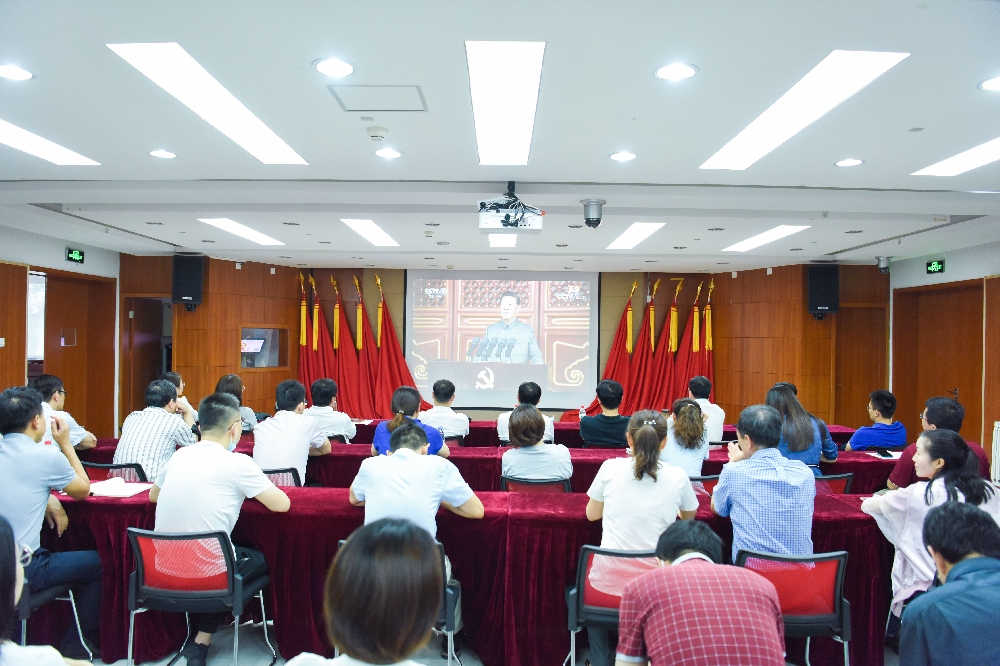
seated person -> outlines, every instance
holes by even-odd
[[[451,381],[443,379],[435,382],[432,388],[432,397],[434,404],[434,408],[421,413],[421,421],[425,424],[439,429],[445,438],[456,437],[464,437],[468,435],[470,419],[467,415],[454,412],[451,407],[455,399],[455,385]]]
[[[424,430],[429,444],[429,455],[436,455],[446,458],[450,455],[450,451],[439,430],[419,421],[421,396],[415,387],[404,386],[396,389],[391,400],[391,408],[395,416],[391,421],[378,423],[373,436],[372,455],[386,455],[390,449],[390,435],[398,428],[407,423],[416,424]]]
[[[271,483],[249,456],[232,452],[239,440],[242,429],[239,401],[228,393],[216,393],[203,399],[199,407],[202,440],[176,452],[162,469],[149,493],[149,500],[156,504],[154,531],[182,533],[221,531],[231,535],[245,498],[252,496],[273,512],[286,512],[290,506],[289,497]],[[225,617],[225,613],[211,614],[190,615],[191,626],[198,633],[182,652],[189,666],[205,666],[211,638]],[[262,552],[236,545],[236,571],[247,581],[266,573],[267,567]]]
[[[545,422],[541,414],[533,405],[524,404],[514,409],[509,420],[509,428],[510,442],[513,447],[502,455],[502,476],[530,480],[553,479],[569,479],[572,475],[573,469],[569,450],[562,444],[548,444],[543,441]]]
[[[29,385],[43,395],[42,405],[45,413],[46,429],[43,440],[46,445],[52,445],[54,441],[51,429],[52,418],[57,417],[64,421],[69,431],[70,443],[79,451],[97,447],[97,437],[80,426],[72,416],[64,410],[67,392],[61,379],[53,375],[47,374],[42,374],[33,379]]]
[[[177,393],[177,414],[182,416],[190,411],[194,422],[198,422],[198,413],[190,404],[187,397],[184,396],[184,391],[186,384],[180,374],[175,372],[167,372],[160,375],[157,379],[170,381],[176,387]]]
[[[863,451],[878,447],[885,448],[900,448],[905,447],[907,442],[905,426],[900,422],[892,420],[897,404],[895,396],[887,390],[877,390],[870,393],[870,399],[867,407],[869,416],[873,422],[873,426],[862,426],[854,433],[846,446],[847,451]]]
[[[59,585],[68,584],[73,588],[83,637],[94,653],[99,656],[101,603],[101,561],[96,550],[51,552],[39,546],[43,519],[57,523],[60,536],[69,523],[59,501],[49,492],[54,489],[64,491],[75,500],[86,500],[90,492],[90,482],[70,440],[68,427],[59,416],[52,417],[50,425],[44,411],[44,397],[37,390],[14,386],[0,393],[0,500],[0,515],[11,524],[16,542],[26,547],[32,556],[24,571],[31,588],[37,592]],[[86,658],[86,651],[80,641],[76,626],[70,626],[62,640],[60,651],[71,658]],[[41,444],[48,428],[56,445],[46,446]]]
[[[298,470],[300,482],[304,484],[308,457],[330,454],[331,445],[317,421],[311,416],[305,415],[305,387],[295,380],[285,380],[276,387],[276,415],[256,425],[254,432],[253,459],[262,470],[294,468]]]
[[[314,417],[325,437],[330,438],[339,436],[344,438],[345,443],[350,443],[350,439],[356,436],[356,426],[349,415],[337,410],[337,399],[338,387],[334,380],[327,378],[322,378],[313,382],[310,388],[310,392],[312,399],[312,406],[306,409],[304,414]]]
[[[920,416],[923,430],[945,429],[960,432],[963,424],[965,412],[964,407],[954,399],[943,397],[931,397],[925,403],[925,408]],[[893,490],[906,487],[922,480],[917,474],[913,461],[916,450],[916,443],[906,446],[895,465],[887,483],[888,489]],[[990,479],[990,464],[986,453],[978,443],[967,441],[968,445],[979,462],[979,474],[985,479]]]
[[[256,415],[253,409],[243,405],[243,394],[246,389],[239,375],[233,374],[229,374],[220,378],[215,389],[216,393],[227,393],[235,397],[240,405],[240,412],[242,423],[242,432],[248,432],[253,431],[257,423]]]
[[[688,381],[688,397],[697,401],[703,414],[707,416],[706,424],[707,434],[709,442],[723,442],[723,429],[725,421],[725,411],[718,405],[709,401],[712,389],[712,383],[707,377],[697,376]]]
[[[1000,642],[991,638],[1000,610],[1000,528],[989,515],[967,503],[948,502],[930,510],[923,523],[922,540],[934,563],[941,586],[932,589],[909,604],[904,612],[900,645],[900,664],[935,666],[958,664],[969,666],[984,666],[1000,664]]]
[[[182,414],[182,418],[177,418],[178,405],[175,385],[167,380],[154,380],[145,391],[146,409],[132,413],[126,419],[122,427],[121,436],[113,457],[113,464],[138,463],[149,480],[154,480],[162,468],[178,448],[196,443],[197,439],[191,429],[194,424],[193,410],[188,410]]]
[[[528,404],[537,407],[542,395],[541,389],[536,382],[525,382],[519,385],[517,397],[519,404]],[[512,410],[498,415],[497,422],[498,437],[501,443],[505,445],[510,442],[509,429],[509,421]],[[549,443],[554,442],[554,426],[552,418],[543,414],[543,418],[546,424],[545,428],[544,441]]]
[[[765,401],[767,405],[777,410],[783,421],[781,437],[777,448],[780,454],[792,460],[799,460],[809,466],[815,476],[822,475],[819,462],[835,462],[838,456],[838,449],[831,437],[825,423],[808,413],[798,400],[792,385],[782,382],[769,389]]]
[[[749,569],[722,565],[722,540],[705,523],[698,521],[677,521],[661,534],[655,548],[659,568],[626,583],[621,600],[616,665],[653,663],[657,665],[750,664],[757,666],[784,666],[784,626],[777,591],[771,582]]]
[[[777,448],[782,434],[782,419],[777,410],[766,405],[753,405],[742,410],[737,423],[737,442],[728,444],[729,463],[724,465],[712,497],[712,511],[721,516],[730,516],[733,529],[732,557],[734,561],[739,550],[743,549],[775,554],[808,555],[813,554],[812,521],[816,488],[814,475],[803,462],[783,457]]]
[[[621,384],[613,380],[605,379],[598,383],[596,390],[597,399],[601,408],[601,414],[593,416],[583,416],[580,420],[580,435],[583,440],[591,444],[608,447],[615,446],[626,447],[627,443],[625,434],[628,427],[629,417],[619,415],[618,410],[623,398],[623,388]]]
[[[359,666],[391,663],[400,666],[419,666],[408,659],[428,642],[437,619],[443,585],[440,556],[437,544],[426,532],[408,520],[386,518],[368,524],[355,531],[337,553],[326,579],[324,602],[327,638],[353,664]],[[322,666],[346,663],[344,657],[329,660],[311,653],[302,653],[287,662],[287,666]]]
[[[672,408],[672,419],[668,420],[667,443],[660,455],[661,462],[682,468],[689,477],[701,476],[703,462],[709,458],[709,443],[705,418],[701,411],[699,403],[692,399],[686,398],[674,401]]]

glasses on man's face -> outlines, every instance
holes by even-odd
[[[54,392],[59,393],[65,396],[67,393],[68,392],[64,389],[60,389]]]
[[[918,417],[921,421],[925,421],[926,423],[926,412],[922,412]]]
[[[22,567],[26,567],[30,565],[33,556],[33,552],[29,546],[25,545],[19,545],[19,561]]]

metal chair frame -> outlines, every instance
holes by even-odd
[[[297,468],[281,468],[279,469],[273,469],[263,470],[263,474],[266,476],[274,483],[274,479],[271,478],[271,475],[286,474],[292,474],[293,486],[298,487],[302,487],[302,481],[299,476]]]
[[[138,463],[105,464],[80,461],[85,470],[90,469],[100,469],[110,471],[118,469],[131,469],[136,475],[139,483],[148,483],[149,481],[142,466]]]
[[[69,585],[59,585],[44,589],[34,594],[31,593],[29,581],[25,580],[18,606],[18,611],[21,628],[21,637],[20,644],[26,647],[27,631],[27,621],[30,617],[32,611],[36,610],[53,601],[68,601],[71,606],[74,620],[81,643],[87,653],[89,661],[93,661],[93,653],[84,639],[73,592]],[[32,599],[38,600],[36,604],[32,604]]]
[[[444,443],[449,446],[455,445],[460,447],[464,446],[465,437],[460,435],[456,435],[443,438]]]
[[[571,493],[571,479],[526,479],[515,477],[501,476],[500,487],[500,491],[507,491],[507,484],[510,482],[527,485],[561,485],[566,493]]]
[[[618,444],[601,444],[590,442],[586,440],[582,440],[582,448],[587,449],[593,448],[596,449],[625,449],[629,447],[626,443]]]
[[[846,479],[845,488],[843,494],[850,494],[853,482],[854,474],[852,473],[845,473],[843,474],[823,475],[814,477],[816,481],[831,481],[835,480]]]

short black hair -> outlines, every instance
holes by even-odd
[[[880,389],[870,392],[870,401],[872,408],[880,413],[883,418],[891,418],[895,413],[897,406],[897,401],[895,396],[888,390]]]
[[[41,374],[36,377],[30,382],[29,386],[39,392],[42,396],[45,402],[50,401],[54,393],[64,389],[64,383],[59,377],[49,374]]]
[[[278,411],[294,411],[300,403],[304,402],[306,398],[306,394],[305,387],[299,382],[295,380],[287,380],[280,382],[276,389],[276,407]]]
[[[218,392],[208,396],[201,401],[198,411],[200,428],[202,432],[216,431],[228,429],[240,416],[240,405],[236,397],[229,393]]]
[[[498,302],[502,303],[502,300],[507,297],[512,297],[516,299],[517,305],[521,306],[521,300],[520,296],[515,292],[509,290],[502,293],[499,298]]]
[[[599,382],[596,388],[597,399],[602,406],[608,409],[615,409],[619,407],[623,398],[623,388],[621,384],[614,380],[606,379]]]
[[[782,433],[782,419],[778,411],[772,407],[765,405],[755,405],[745,408],[740,414],[736,426],[738,433],[748,437],[756,446],[764,448],[773,448],[778,446]]]
[[[164,372],[156,379],[160,380],[164,380],[168,381],[174,385],[178,389],[180,389],[182,383],[182,379],[180,374],[175,372]]]
[[[416,451],[428,444],[428,440],[427,435],[423,428],[418,425],[407,420],[404,424],[393,430],[390,436],[390,450],[394,452],[401,448],[406,448]]]
[[[147,407],[153,407],[164,408],[173,400],[177,400],[177,387],[171,382],[165,379],[158,379],[150,383],[145,392],[145,400]]]
[[[932,548],[951,564],[956,564],[971,553],[975,553],[994,558],[1000,558],[1000,527],[989,513],[976,506],[964,502],[950,501],[932,509],[927,513],[923,525],[923,544]]]
[[[329,406],[338,393],[338,387],[334,380],[327,378],[321,378],[312,383],[310,389],[313,406]]]
[[[965,414],[964,408],[958,401],[945,397],[931,397],[925,403],[925,418],[927,422],[939,429],[945,429],[960,433]]]
[[[36,416],[44,415],[42,404],[44,400],[43,394],[33,388],[19,387],[9,388],[0,393],[0,435],[4,435],[14,432],[24,432]]]
[[[705,522],[694,520],[677,520],[672,524],[660,535],[656,547],[656,557],[661,560],[671,562],[687,552],[699,552],[710,558],[715,564],[721,564],[723,555],[722,541]]]
[[[444,403],[448,401],[454,396],[456,389],[454,383],[446,379],[440,379],[433,384],[432,391],[434,399],[439,402]]]
[[[528,404],[537,406],[540,401],[542,393],[540,386],[537,383],[528,381],[521,384],[518,389],[518,402],[521,404]]]
[[[699,375],[690,379],[688,383],[688,388],[695,399],[708,399],[711,393],[712,387],[712,383],[707,377]]]

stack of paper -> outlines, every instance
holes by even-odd
[[[149,483],[127,483],[122,479],[117,477],[113,477],[106,480],[91,483],[91,495],[99,497],[116,497],[121,498],[130,497],[150,489],[153,484]]]

